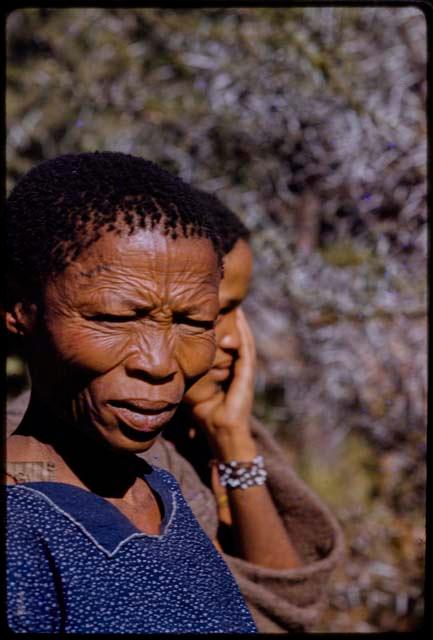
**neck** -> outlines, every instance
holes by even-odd
[[[53,414],[48,407],[32,394],[29,406],[17,431],[17,435],[30,437],[37,441],[44,449],[48,458],[56,464],[56,481],[64,481],[80,485],[97,494],[106,497],[121,498],[132,486],[140,475],[149,469],[148,465],[142,460],[133,454],[116,451],[110,448],[104,441],[81,430],[78,426],[67,423]]]
[[[163,437],[173,443],[178,453],[179,453],[190,462],[204,484],[210,487],[210,472],[209,461],[213,456],[204,430],[199,427],[193,417],[189,406],[182,403],[173,419],[163,432]]]

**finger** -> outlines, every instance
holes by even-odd
[[[221,404],[224,400],[224,393],[222,390],[209,399],[205,401],[198,403],[193,406],[191,410],[193,415],[198,421],[202,426],[208,426],[212,420],[212,416],[217,406]]]
[[[243,312],[240,308],[236,312],[236,320],[240,338],[239,356],[234,365],[234,371],[235,377],[245,378],[247,380],[250,378],[254,378],[255,360],[255,350],[254,339]]]
[[[255,352],[252,334],[247,324],[246,319],[242,311],[238,308],[236,318],[241,341],[239,352],[239,356],[235,362],[234,367],[234,373],[232,381],[226,395],[226,405],[234,413],[242,414],[247,413],[251,410],[254,394],[255,366]]]
[[[241,343],[242,347],[245,351],[245,354],[255,360],[256,355],[255,344],[255,340],[249,324],[245,315],[245,314],[241,308],[237,308],[237,315],[236,319],[241,338]]]

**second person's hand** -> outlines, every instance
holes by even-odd
[[[250,430],[250,421],[254,396],[255,362],[256,356],[254,338],[243,311],[239,307],[236,311],[236,320],[240,337],[240,346],[234,364],[232,377],[226,392],[222,389],[210,399],[196,404],[191,407],[192,416],[201,428],[205,431],[210,445],[217,458],[221,460],[235,459],[245,461],[250,460],[258,454]]]

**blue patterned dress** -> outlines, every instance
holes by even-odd
[[[113,505],[104,498],[83,489],[68,484],[52,482],[31,482],[7,486],[8,520],[7,532],[8,624],[14,632],[75,633],[151,633],[166,632],[189,633],[255,633],[256,628],[235,581],[226,564],[198,523],[187,505],[173,476],[164,470],[153,468],[143,476],[160,498],[165,509],[159,535],[142,533]]]

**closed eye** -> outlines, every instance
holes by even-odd
[[[234,300],[236,301],[232,301],[223,307],[219,310],[219,316],[224,315],[226,315],[232,311],[240,305],[241,301]]]
[[[173,314],[173,323],[180,324],[198,328],[208,331],[213,329],[215,325],[213,321],[201,320],[194,319],[184,315],[180,314]]]
[[[89,317],[92,320],[98,322],[119,323],[123,323],[132,321],[136,319],[136,315],[118,315],[103,313],[99,314],[95,314]]]

